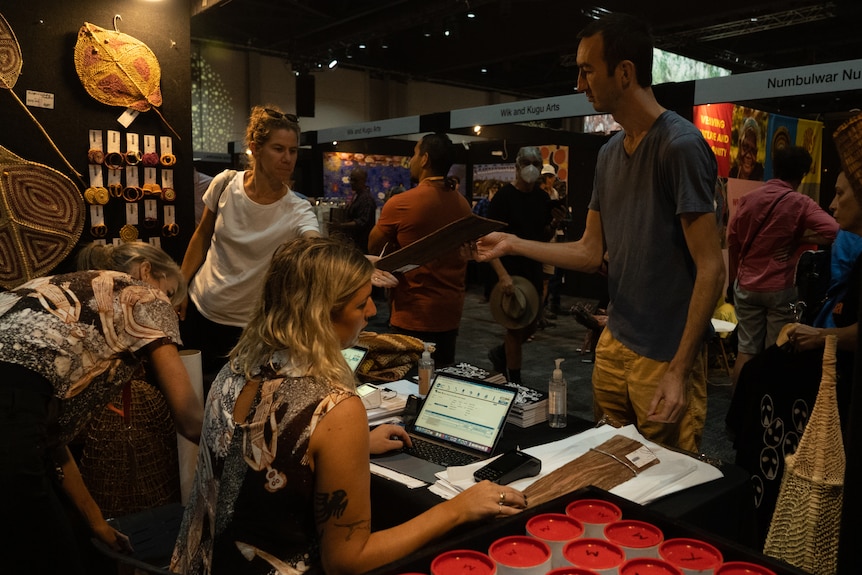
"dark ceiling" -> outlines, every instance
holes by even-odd
[[[588,12],[598,9],[639,14],[651,23],[659,47],[740,73],[862,58],[862,3],[857,0],[798,1],[722,0],[715,2],[655,2],[640,0],[609,0],[600,5],[570,0],[224,0],[212,3],[197,12],[191,22],[193,39],[285,57],[296,71],[314,70],[336,56],[340,66],[366,70],[380,77],[431,81],[510,94],[526,99],[573,93],[577,72],[574,62],[578,32],[588,21]],[[807,107],[793,110],[797,115],[840,114],[860,105],[858,92],[773,102],[772,107]]]

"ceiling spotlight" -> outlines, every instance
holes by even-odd
[[[468,19],[472,19],[476,18],[476,14],[472,12],[467,12],[466,16]]]
[[[338,66],[338,62],[337,58],[333,58],[328,64],[327,66],[330,70],[334,69]]]
[[[475,125],[473,128],[473,132],[477,135],[479,135],[480,134],[482,130],[482,126],[480,125]]]
[[[450,29],[449,31],[448,29],[444,31],[444,35],[445,37],[449,37],[451,34]]]
[[[358,46],[359,49],[366,49],[366,44],[362,43],[361,42]]]
[[[488,69],[484,67],[480,69],[480,72],[483,73],[483,74],[488,72]]]

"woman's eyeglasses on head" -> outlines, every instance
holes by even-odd
[[[284,113],[268,108],[263,109],[267,115],[271,117],[276,119],[280,119],[284,118],[293,123],[297,123],[300,121],[296,115]]]

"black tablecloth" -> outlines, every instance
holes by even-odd
[[[754,496],[748,474],[742,468],[726,463],[720,467],[724,477],[661,498],[645,506],[672,519],[685,521],[743,546],[757,549],[758,543],[755,527]],[[371,490],[373,511],[372,516],[372,530],[384,529],[400,524],[443,500],[425,488],[410,489],[399,482],[372,475]],[[591,428],[593,423],[569,415],[567,428],[554,429],[543,423],[527,428],[521,428],[507,423],[497,451],[502,452],[515,447],[526,448],[559,440]]]
[[[479,525],[465,526],[454,530],[441,540],[430,544],[420,551],[370,572],[373,575],[393,575],[407,573],[430,573],[430,565],[433,558],[445,551],[457,549],[470,549],[486,552],[492,542],[503,536],[525,533],[525,525],[529,518],[540,513],[563,512],[570,501],[585,498],[596,498],[608,500],[619,506],[625,518],[649,522],[661,530],[665,539],[685,537],[707,541],[719,549],[725,561],[748,561],[767,567],[778,575],[807,575],[805,572],[754,551],[736,543],[717,536],[708,530],[662,514],[648,506],[641,506],[594,487],[588,487],[547,502],[517,515],[492,520]]]

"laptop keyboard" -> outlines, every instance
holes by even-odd
[[[411,435],[411,439],[413,444],[412,448],[404,447],[404,452],[442,466],[457,466],[471,464],[479,458],[463,452],[417,438]]]

